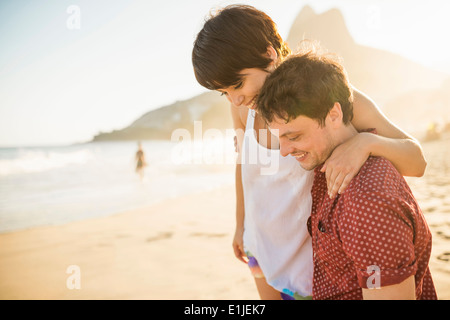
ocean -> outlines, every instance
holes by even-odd
[[[168,199],[234,184],[235,152],[232,138],[213,141],[185,142],[159,141],[141,141],[148,165],[145,169],[143,181],[135,171],[135,154],[137,150],[137,142],[98,142],[65,146],[0,148],[0,233],[24,229],[38,226],[63,224],[72,221],[109,215],[154,204]]]

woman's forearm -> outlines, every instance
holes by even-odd
[[[390,161],[403,176],[421,177],[424,174],[427,163],[424,157],[422,149],[419,143],[413,139],[409,138],[401,139],[394,139],[368,133],[359,133],[362,135],[369,135],[368,143],[366,145],[369,155],[383,157]]]
[[[236,229],[243,229],[244,227],[244,216],[245,218],[244,200],[243,189],[241,175],[241,164],[237,162],[236,167],[236,184],[235,182],[236,188]]]

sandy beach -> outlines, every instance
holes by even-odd
[[[255,299],[259,298],[252,279],[246,266],[234,257],[231,246],[234,229],[235,194],[233,185],[211,191],[179,197],[151,206],[106,217],[88,219],[57,226],[36,227],[26,230],[0,234],[0,299]],[[442,172],[442,163],[448,163],[448,151],[442,153],[442,143],[431,143],[424,146],[425,152],[431,154],[425,177],[407,179],[425,214],[433,234],[433,248],[430,266],[437,291],[440,299],[450,299],[450,200],[448,196],[449,176]],[[73,275],[70,266],[78,268],[80,289],[72,288],[68,280]]]
[[[164,202],[153,206],[106,217],[75,222],[60,226],[41,227],[0,235],[0,299],[259,299],[253,281],[246,266],[234,257],[231,246],[234,224],[234,187],[229,187]],[[71,274],[66,273],[68,266],[79,266],[81,289],[69,289],[66,283]]]
[[[259,298],[246,266],[234,258],[231,247],[233,225],[234,193],[233,186],[166,202],[113,216],[74,222],[61,226],[41,227],[0,235],[0,299],[255,299]],[[438,226],[431,222],[431,227],[434,232],[434,244],[431,268],[440,299],[450,299],[450,274],[448,249],[449,237],[443,235],[443,229],[448,231],[450,224]],[[70,265],[79,266],[81,289],[68,289],[67,279],[72,275],[66,272]]]

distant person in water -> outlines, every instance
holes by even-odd
[[[135,159],[136,161],[136,172],[137,172],[139,176],[141,181],[143,181],[144,175],[144,168],[147,164],[145,160],[145,155],[143,149],[142,151],[142,146],[140,142],[138,142],[138,150],[136,153]]]

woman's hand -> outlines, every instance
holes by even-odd
[[[328,190],[328,194],[331,199],[337,195],[343,193],[353,178],[358,172],[370,155],[370,145],[374,135],[371,133],[358,133],[358,134],[335,148],[330,157],[325,162],[321,170],[326,176]]]
[[[234,253],[237,259],[245,263],[247,263],[247,256],[245,253],[243,243],[243,237],[244,229],[242,228],[236,228],[235,234],[233,240],[232,246],[233,246]]]

